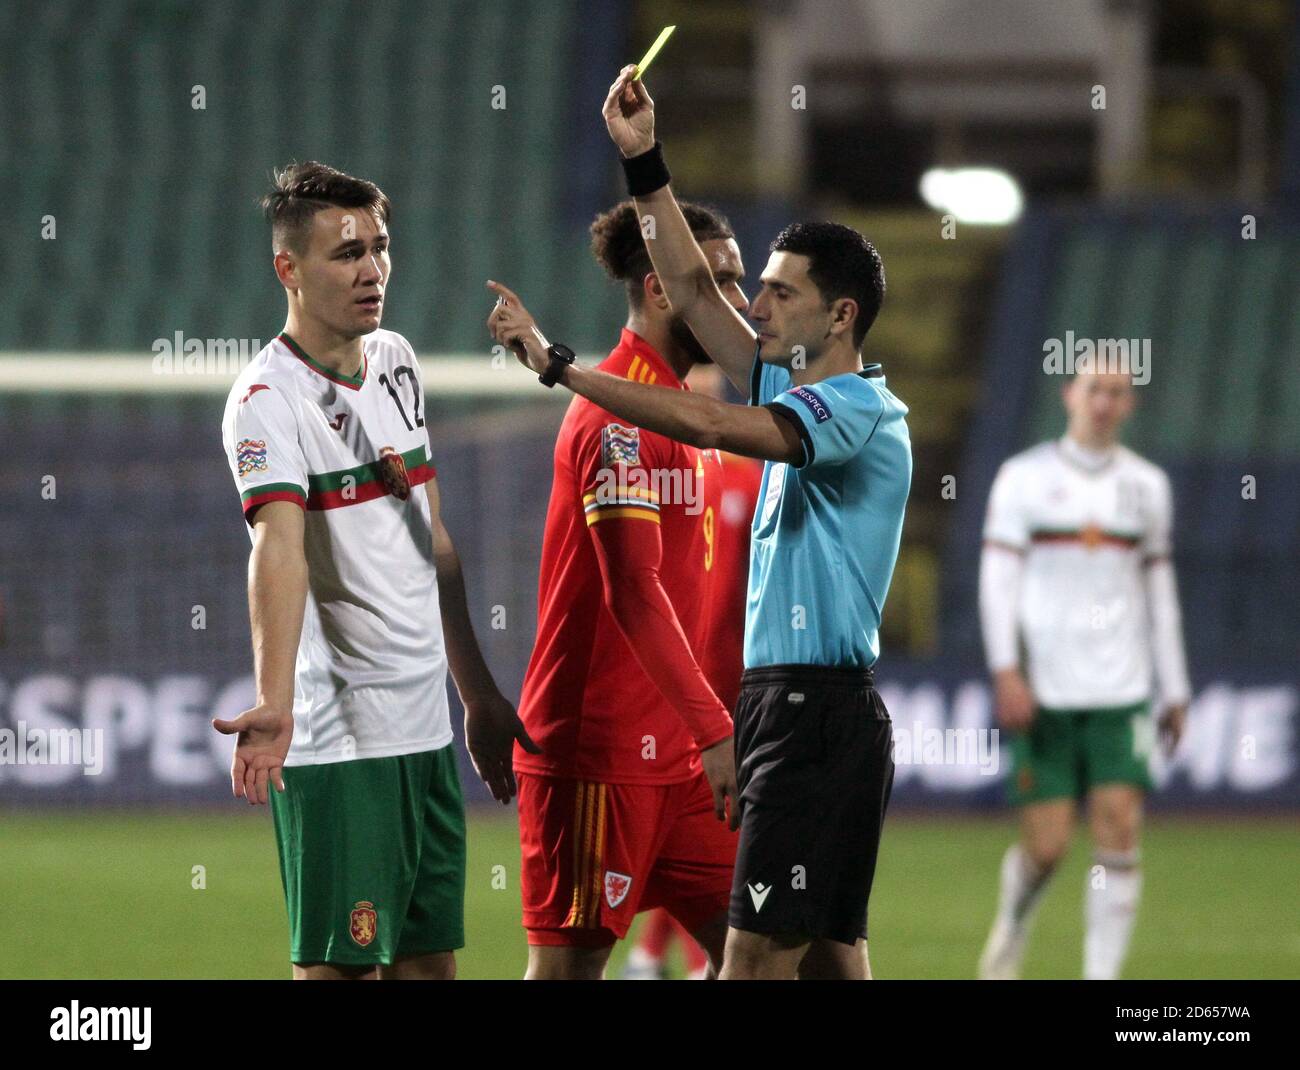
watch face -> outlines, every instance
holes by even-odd
[[[547,350],[548,361],[546,369],[539,376],[539,381],[549,387],[554,386],[562,372],[562,367],[575,364],[575,354],[566,346],[557,343],[549,346]]]

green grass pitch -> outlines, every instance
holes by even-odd
[[[8,810],[0,819],[0,978],[280,978],[288,976],[286,923],[269,815],[244,813],[231,811],[40,813]],[[1156,817],[1145,830],[1145,893],[1125,977],[1133,978],[1300,978],[1300,934],[1291,893],[1300,883],[1300,861],[1292,822],[1275,819],[1194,820]],[[872,962],[880,978],[971,978],[995,902],[998,860],[1015,830],[1012,819],[893,815],[887,823],[872,905]],[[470,816],[466,947],[457,958],[463,979],[521,977],[527,952],[519,922],[518,847],[513,814],[476,810]],[[1025,968],[1028,978],[1078,977],[1081,959],[1083,886],[1089,859],[1081,837],[1043,904]],[[627,946],[618,947],[609,974],[616,977]],[[204,866],[205,889],[193,888],[195,866]]]

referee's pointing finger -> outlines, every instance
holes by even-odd
[[[517,306],[521,304],[520,300],[516,294],[507,287],[493,280],[488,280],[487,283],[488,288],[497,294],[508,306],[512,305]]]

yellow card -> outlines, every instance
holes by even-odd
[[[634,80],[639,80],[667,41],[675,29],[675,25],[669,25],[663,29],[640,62],[636,65],[637,71]]]

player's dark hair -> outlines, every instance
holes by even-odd
[[[853,345],[858,349],[881,309],[886,289],[883,262],[873,244],[853,228],[832,222],[790,223],[771,244],[770,250],[804,255],[809,258],[809,275],[827,306],[842,297],[856,301],[859,309],[853,332]]]
[[[274,246],[278,249],[286,245],[299,252],[305,251],[313,216],[318,212],[331,207],[363,209],[372,213],[380,222],[387,224],[391,216],[391,202],[374,182],[354,177],[317,161],[288,164],[273,174],[271,190],[262,198],[261,205],[266,218],[271,225]]]
[[[625,283],[630,303],[638,309],[644,300],[643,279],[654,270],[642,235],[641,226],[634,202],[628,199],[596,217],[590,227],[592,253],[597,261],[611,278]],[[697,242],[734,238],[734,232],[725,216],[713,207],[680,200],[679,206]]]

